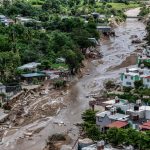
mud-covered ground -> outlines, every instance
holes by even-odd
[[[86,97],[91,94],[96,94],[100,92],[103,88],[103,83],[107,80],[113,79],[118,80],[119,78],[119,74],[126,69],[124,68],[135,64],[136,56],[135,52],[134,52],[137,48],[137,44],[131,44],[132,39],[130,38],[132,35],[136,35],[142,40],[145,34],[145,25],[141,22],[136,19],[127,19],[127,21],[115,29],[116,35],[118,35],[114,38],[106,39],[101,41],[101,45],[99,48],[103,55],[103,58],[100,60],[96,60],[92,62],[92,66],[85,76],[77,81],[77,83],[73,86],[71,90],[70,101],[68,103],[66,108],[62,109],[58,115],[53,117],[46,117],[25,126],[17,128],[12,134],[4,137],[0,146],[0,150],[41,150],[45,147],[45,142],[48,136],[54,133],[66,132],[67,131],[73,133],[72,139],[76,139],[78,136],[78,129],[74,124],[81,122],[81,115],[84,110],[88,109],[88,103],[90,99]],[[24,137],[24,134],[28,129],[33,130],[37,128],[42,129],[38,133],[34,134],[30,137],[28,136]],[[132,15],[137,15],[140,9],[135,9],[127,12],[127,15],[131,16]]]

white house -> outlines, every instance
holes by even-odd
[[[144,76],[143,79],[143,83],[144,87],[149,88],[150,88],[150,76]]]
[[[135,105],[134,109],[131,109],[127,110],[127,114],[131,116],[130,117],[134,120],[143,119],[150,120],[150,106],[141,106]]]
[[[122,86],[127,87],[134,87],[134,82],[137,81],[141,80],[139,70],[137,68],[133,68],[129,69],[127,68],[125,73],[121,73],[121,78]]]
[[[124,73],[121,73],[120,79],[121,79],[122,86],[125,87],[134,87],[135,80],[136,81],[142,80],[145,87],[150,88],[150,84],[149,81],[150,83],[149,77],[150,79],[150,70],[147,68],[141,68],[143,69],[139,68],[132,68],[128,69],[128,67]]]

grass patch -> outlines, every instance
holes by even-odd
[[[128,4],[128,5],[124,3],[106,3],[112,5],[113,8],[119,10],[125,9],[136,8],[140,6],[139,4],[131,3]]]
[[[53,69],[57,69],[61,68],[68,69],[68,65],[63,63],[54,63],[56,64],[52,64],[51,66]]]

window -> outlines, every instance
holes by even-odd
[[[127,76],[125,74],[125,79],[127,79]]]
[[[150,79],[147,79],[147,82],[150,82]]]
[[[126,82],[127,85],[131,85],[131,82]]]
[[[131,80],[133,80],[133,77],[131,75]]]

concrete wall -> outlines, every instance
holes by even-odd
[[[150,79],[146,78],[143,78],[143,83],[146,88],[150,88]]]
[[[131,76],[127,76],[123,75],[122,86],[129,87],[134,87],[134,77],[132,80]],[[126,79],[126,77],[127,77],[127,78]],[[129,85],[129,83],[130,83],[130,84]]]
[[[103,116],[105,117],[96,117],[96,124],[99,128],[101,132],[105,126],[111,123],[111,121],[107,115]]]

